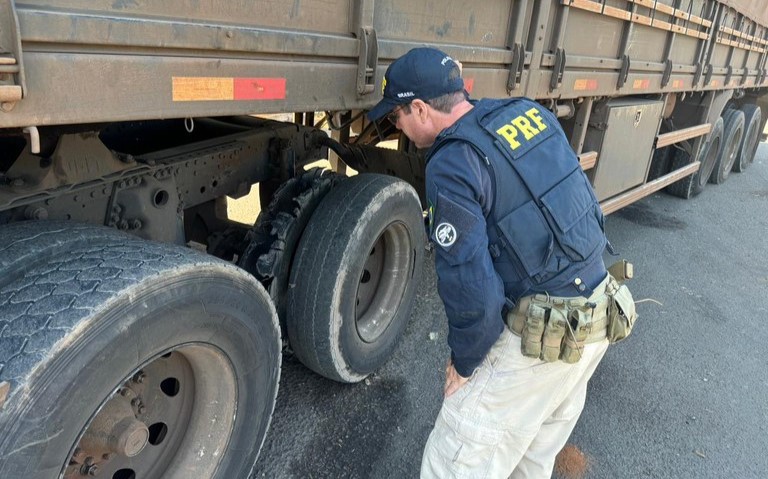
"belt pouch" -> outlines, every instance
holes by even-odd
[[[591,317],[583,311],[579,309],[570,310],[569,318],[570,328],[566,333],[561,358],[564,363],[575,363],[579,361],[583,354],[585,342],[590,332],[590,327]]]
[[[637,315],[633,298],[629,290],[626,285],[620,285],[614,292],[609,294],[610,298],[608,308],[608,319],[606,335],[610,343],[616,343],[626,338],[631,332],[635,322]]]
[[[546,362],[552,362],[557,361],[560,357],[563,339],[567,328],[566,317],[563,311],[556,308],[552,308],[544,330],[542,345],[541,359]]]
[[[542,336],[544,332],[545,326],[547,309],[531,302],[528,309],[524,326],[521,333],[521,351],[524,356],[538,358],[540,357],[542,349]]]

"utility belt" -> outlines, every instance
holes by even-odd
[[[586,344],[602,341],[607,338],[611,344],[625,339],[630,333],[637,317],[634,301],[629,290],[623,281],[631,276],[631,264],[623,262],[624,270],[620,276],[621,282],[610,274],[594,289],[594,293],[588,298],[578,297],[561,297],[539,294],[521,298],[514,308],[507,313],[506,321],[509,328],[513,333],[521,337],[521,353],[528,357],[539,358],[547,362],[562,361],[568,363],[575,363],[581,359]],[[629,275],[625,274],[627,265],[630,269]],[[615,265],[609,270],[616,270]]]

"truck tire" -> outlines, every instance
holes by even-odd
[[[648,175],[648,181],[654,180],[668,173],[674,152],[674,146],[667,146],[654,151]]]
[[[724,128],[723,139],[723,147],[717,159],[709,180],[710,183],[721,184],[727,179],[733,166],[742,144],[742,139],[744,131],[744,114],[740,110],[734,109],[729,109],[723,115]]]
[[[722,145],[723,127],[723,122],[722,118],[718,118],[711,131],[701,148],[698,157],[701,162],[701,165],[698,171],[668,186],[665,190],[669,193],[680,198],[689,199],[701,193],[707,183],[710,176],[713,170]],[[672,162],[672,171],[681,168],[691,163],[691,155],[685,150],[678,148],[675,152]]]
[[[271,419],[279,380],[280,346],[277,317],[265,290],[250,275],[234,266],[184,248],[149,242],[104,228],[61,222],[22,222],[3,227],[0,232],[0,380],[10,384],[10,392],[0,411],[0,467],[4,477],[47,478],[55,477],[74,478],[96,475],[113,478],[247,477],[255,461]]]
[[[276,191],[267,209],[261,211],[249,235],[250,242],[238,261],[238,265],[255,276],[264,285],[273,301],[282,325],[284,325],[286,297],[291,266],[302,234],[312,215],[323,198],[342,177],[328,170],[320,168],[313,168],[287,181]]]
[[[753,161],[760,141],[761,109],[759,106],[752,104],[744,104],[741,109],[745,117],[745,124],[743,137],[741,145],[733,166],[733,171],[744,172]]]
[[[417,193],[405,182],[385,175],[362,174],[341,181],[324,199],[309,222],[300,241],[290,278],[286,322],[289,342],[297,357],[309,368],[321,375],[337,381],[350,383],[362,380],[388,359],[407,324],[421,274],[424,250],[423,216]]]

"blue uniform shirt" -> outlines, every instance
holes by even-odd
[[[494,268],[489,252],[486,220],[493,204],[492,179],[484,161],[467,142],[452,142],[436,152],[427,165],[426,176],[430,238],[436,245],[435,265],[438,278],[438,292],[444,304],[449,324],[448,340],[455,369],[462,377],[470,377],[505,328],[501,310],[505,303],[503,282]]]

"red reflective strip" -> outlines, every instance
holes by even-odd
[[[464,80],[465,90],[469,93],[471,93],[473,89],[474,85],[474,78],[465,78]]]
[[[286,98],[286,78],[234,78],[234,100],[280,100]]]

